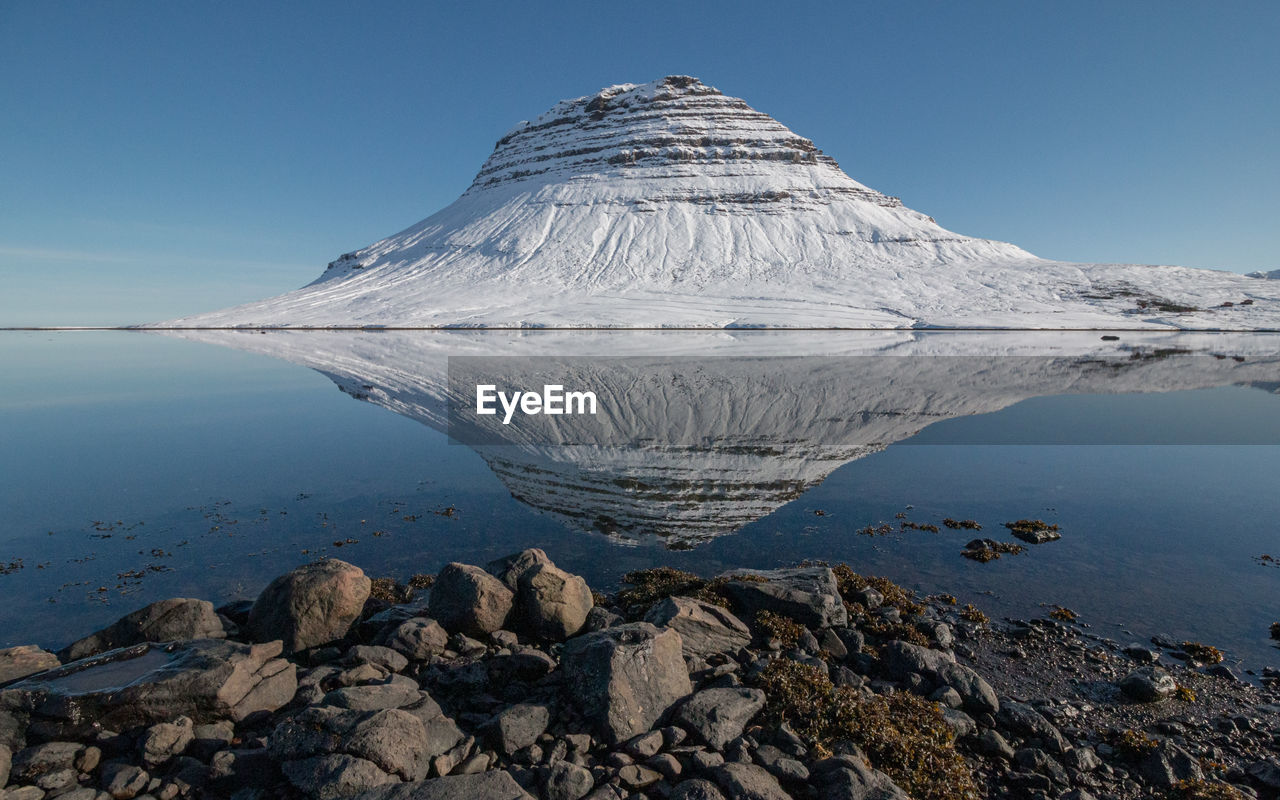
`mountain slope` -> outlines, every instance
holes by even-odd
[[[311,285],[269,300],[161,324],[165,327],[303,326],[478,327],[1139,327],[1151,324],[1195,328],[1280,327],[1280,288],[1228,273],[1173,267],[1070,264],[1039,259],[1014,245],[955,234],[897,200],[854,181],[810,142],[761,112],[690,77],[673,76],[643,85],[621,85],[559,104],[533,121],[522,123],[500,140],[468,190],[453,204],[407,230],[335,260]]]

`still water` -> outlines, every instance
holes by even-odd
[[[34,643],[57,648],[155,599],[191,595],[219,602],[252,597],[274,575],[326,554],[356,563],[373,575],[432,573],[451,560],[479,563],[533,545],[601,589],[613,589],[626,571],[663,564],[706,574],[732,567],[771,567],[808,559],[843,561],[927,593],[949,592],[996,615],[1028,617],[1062,604],[1099,634],[1126,641],[1161,633],[1215,644],[1247,668],[1280,663],[1267,627],[1280,618],[1280,569],[1262,555],[1280,556],[1280,336],[1132,333],[1104,343],[1098,334],[932,333],[207,332],[161,335],[137,332],[3,332],[0,346],[0,646]],[[535,429],[488,429],[501,440],[450,437],[451,411],[468,400],[448,378],[451,358],[463,356],[510,367],[554,355],[573,378],[599,388],[608,418],[576,439],[554,442]],[[959,556],[975,535],[1013,542],[1002,523],[1023,518],[1057,523],[1063,538],[983,565]],[[945,518],[978,520],[984,530],[902,531],[902,521],[940,525]]]

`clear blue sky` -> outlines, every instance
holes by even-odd
[[[1163,2],[639,3],[74,2],[0,1],[0,324],[118,324],[162,319],[276,294],[308,282],[334,257],[395,232],[454,200],[506,129],[563,98],[674,73],[693,74],[775,117],[834,156],[850,175],[961,232],[1012,241],[1042,256],[1074,260],[1185,264],[1243,271],[1280,268],[1280,2]]]

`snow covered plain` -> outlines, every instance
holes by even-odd
[[[268,300],[156,324],[150,327],[825,328],[1280,329],[1280,283],[1227,272],[1171,266],[1066,263],[1038,258],[1012,244],[964,236],[852,179],[810,142],[766,115],[690,77],[673,76],[642,85],[623,84],[559,104],[501,138],[469,189],[451,205],[404,231],[333,261],[316,282]]]

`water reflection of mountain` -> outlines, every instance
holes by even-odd
[[[626,541],[653,534],[687,545],[733,531],[805,493],[841,465],[905,439],[939,420],[992,412],[1031,397],[1069,393],[1102,394],[1173,391],[1228,385],[1275,386],[1280,373],[1280,338],[1263,335],[1133,334],[1118,342],[1102,342],[1096,333],[878,333],[536,332],[296,332],[184,331],[169,334],[269,355],[319,370],[346,393],[443,431],[448,429],[450,400],[468,405],[463,387],[451,390],[446,371],[449,356],[503,356],[514,370],[552,355],[584,385],[600,389],[607,419],[570,431],[567,445],[553,445],[545,429],[488,423],[486,443],[473,446],[518,501],[562,518],[570,526]]]

